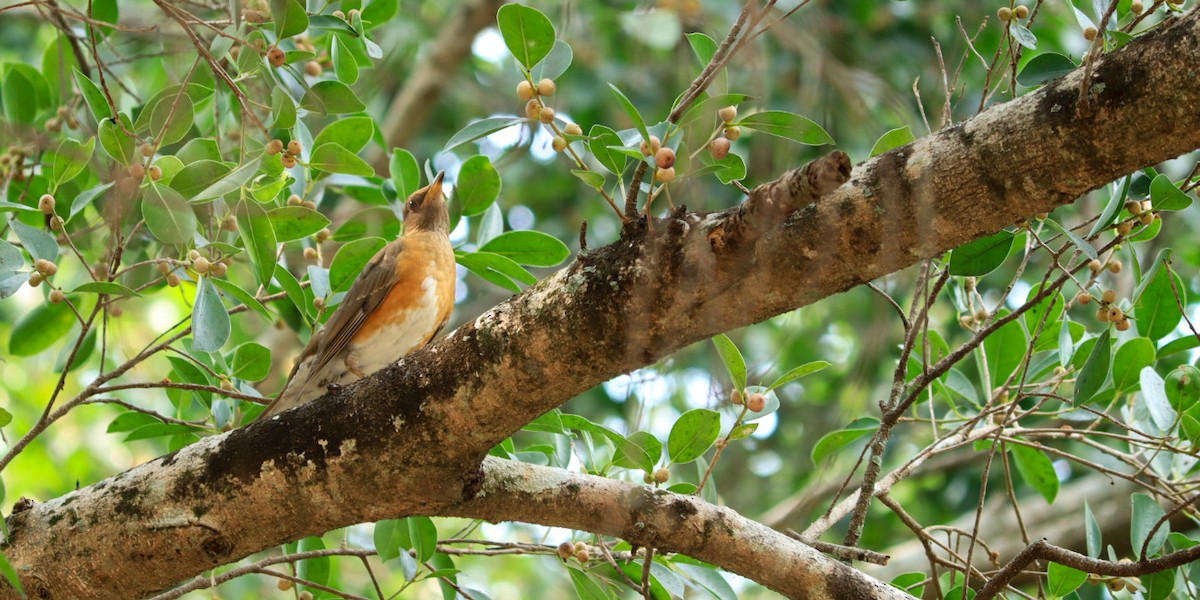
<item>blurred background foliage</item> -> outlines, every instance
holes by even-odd
[[[995,15],[1001,3],[847,0],[812,3],[780,22],[738,54],[710,91],[749,94],[741,108],[796,111],[820,124],[857,163],[865,160],[879,136],[907,125],[917,138],[940,126],[945,103],[955,123],[978,112],[987,64],[1002,43],[1003,30]],[[818,438],[861,416],[878,416],[877,403],[888,395],[903,333],[892,307],[881,295],[862,287],[729,335],[747,357],[750,383],[768,383],[793,366],[824,359],[834,366],[779,390],[780,411],[763,419],[755,435],[730,447],[714,470],[721,502],[776,527],[802,528],[826,509],[863,441],[816,466],[809,457]],[[464,159],[477,152],[489,155],[504,180],[499,202],[510,229],[537,229],[577,249],[581,222],[592,247],[615,241],[621,225],[598,195],[570,173],[571,164],[550,148],[551,138],[541,127],[517,126],[451,152],[442,151],[450,136],[476,118],[522,114],[523,104],[512,91],[520,75],[495,28],[486,28],[475,38],[469,60],[445,76],[449,83],[407,150],[454,179]],[[736,17],[741,3],[712,0],[573,2],[534,0],[574,50],[573,64],[557,81],[556,109],[567,121],[624,130],[634,125],[606,88],[611,82],[623,90],[651,124],[661,120],[701,67],[682,34],[701,31],[720,41]],[[132,441],[105,430],[122,409],[108,404],[81,407],[37,439],[2,472],[6,500],[51,498],[115,474],[196,438],[192,434]],[[731,383],[712,344],[704,342],[568,401],[563,409],[623,432],[647,430],[664,440],[673,422],[688,409],[727,405]],[[120,23],[153,31],[114,34],[108,52],[129,59],[114,62],[111,74],[130,86],[125,103],[176,82],[196,58],[192,48],[149,1],[120,2]],[[395,18],[371,32],[385,56],[353,87],[378,122],[453,10],[455,2],[402,0]],[[458,558],[459,582],[487,592],[492,598],[555,597],[569,593],[570,582],[556,557]],[[968,456],[898,488],[895,495],[921,523],[945,523],[976,508],[982,463]],[[13,419],[1,432],[10,444],[37,420],[56,382],[62,344],[30,357],[0,356],[0,400]],[[123,314],[109,320],[108,353],[127,358],[189,314],[193,288],[158,286],[122,303]],[[307,331],[294,331],[297,319],[268,320],[250,311],[237,316],[227,349],[252,340],[274,350],[276,368],[256,388],[266,397],[278,390]],[[747,187],[769,181],[829,151],[746,130],[732,148],[748,162]],[[57,33],[35,9],[8,11],[0,19],[0,62],[40,66]],[[1097,17],[1089,3],[1051,2],[1041,6],[1032,29],[1039,53],[1056,52],[1077,61],[1087,47],[1077,13]],[[1194,296],[1200,247],[1190,241],[1198,221],[1194,210],[1174,215],[1157,238],[1125,259],[1146,262],[1160,247],[1175,246],[1185,285]],[[745,195],[707,175],[680,181],[669,190],[672,202],[705,212],[735,206]],[[510,294],[460,269],[460,295],[451,326],[469,321]],[[582,534],[521,525],[483,525],[473,535],[501,541],[587,540]],[[15,322],[44,302],[42,291],[26,288],[0,304],[0,344],[8,344]],[[882,550],[910,536],[907,529],[887,511],[874,510],[861,545]],[[336,228],[370,207],[331,187],[317,203]],[[221,586],[215,595],[226,598],[289,597],[266,578],[246,577]],[[944,300],[931,313],[931,326],[953,346],[969,336],[959,325],[959,309]],[[336,559],[330,585],[365,594],[370,585],[352,559]],[[1073,225],[1098,213],[1102,192],[1056,211],[1055,218]],[[159,390],[128,390],[118,396],[128,402],[172,413],[177,407]],[[910,270],[884,278],[879,286],[907,307],[915,275]],[[995,298],[1015,271],[1013,259],[978,283],[985,298]],[[325,534],[326,545],[369,544],[369,528]],[[155,382],[173,369],[161,356],[137,368],[135,379]],[[96,352],[66,380],[70,389],[86,385],[97,373]],[[905,424],[892,443],[906,457],[922,438],[910,439]],[[562,443],[546,433],[522,432],[516,445]],[[1016,285],[1018,301],[1038,281],[1039,270],[1030,268]],[[452,235],[469,249],[477,222],[468,219]],[[439,534],[447,538],[469,524],[439,520]],[[428,583],[404,597],[440,597],[438,586]],[[1129,273],[1111,278],[1126,295],[1136,281]],[[744,597],[770,597],[733,577]],[[396,569],[383,569],[392,590],[403,577]],[[677,469],[672,479],[696,480],[688,465]],[[1095,476],[1063,465],[1063,478]],[[1009,100],[1007,84],[989,102]],[[390,150],[372,142],[365,155]],[[80,250],[99,253],[103,239]],[[79,275],[64,262],[62,278]],[[1182,176],[1183,163],[1163,170]],[[79,0],[58,0],[82,10]],[[779,2],[781,12],[796,2]]]

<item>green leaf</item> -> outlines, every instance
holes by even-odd
[[[503,39],[510,52],[525,69],[530,69],[545,57],[552,49],[556,36],[554,27],[549,18],[534,8],[517,4],[507,4],[499,9],[496,19]]]
[[[826,434],[820,438],[813,448],[811,458],[814,464],[818,464],[827,457],[832,455],[862,437],[872,434],[879,428],[880,420],[872,417],[863,417],[853,421],[843,428]]]
[[[369,142],[375,130],[374,121],[368,116],[354,116],[335,120],[324,128],[313,140],[310,146],[317,149],[324,144],[330,142],[336,143],[352,153],[356,153],[362,150]]]
[[[605,179],[603,174],[593,171],[587,171],[579,169],[572,169],[570,172],[590,187],[598,191],[603,188]]]
[[[0,239],[0,273],[5,273],[15,271],[24,267],[25,263],[24,259],[19,249],[1,238]]]
[[[1126,341],[1118,348],[1113,362],[1112,375],[1114,389],[1118,391],[1131,390],[1139,381],[1140,371],[1153,363],[1155,356],[1155,351],[1153,343],[1149,338],[1139,337]]]
[[[64,303],[43,303],[24,315],[12,329],[8,347],[10,355],[19,356],[32,356],[54,345],[60,338],[68,333],[76,321],[71,308]]]
[[[561,40],[556,40],[551,50],[531,71],[531,78],[535,81],[539,81],[544,78],[556,79],[564,73],[573,61],[573,50],[569,44]]]
[[[394,148],[389,164],[390,175],[400,198],[405,199],[421,187],[421,175],[419,166],[414,156],[408,150],[401,148]]]
[[[760,423],[748,423],[736,427],[731,430],[728,437],[731,441],[745,438],[751,436],[757,429]]]
[[[1195,348],[1200,347],[1200,340],[1193,336],[1185,336],[1166,343],[1158,349],[1157,355],[1159,359],[1179,353],[1187,351]]]
[[[100,281],[89,281],[77,286],[68,292],[68,294],[75,294],[88,293],[121,296],[140,296],[140,294],[126,286],[116,282]]]
[[[498,198],[501,188],[501,178],[488,157],[484,155],[475,155],[465,161],[462,165],[456,180],[454,193],[460,204],[463,216],[474,216],[482,213]]]
[[[717,412],[706,409],[694,409],[686,412],[674,423],[668,437],[668,454],[672,463],[681,464],[688,463],[700,458],[717,439],[720,432],[720,417]]]
[[[125,442],[163,437],[194,432],[194,429],[186,425],[171,423],[153,423],[136,428],[128,435],[124,439]]]
[[[431,559],[436,551],[436,546],[438,538],[436,527],[431,519],[425,516],[413,516],[405,519],[409,534],[410,547],[416,552],[418,562],[425,562]]]
[[[493,238],[480,247],[479,251],[502,255],[521,265],[540,267],[551,267],[562,263],[569,255],[569,250],[565,244],[553,236],[535,230],[520,230],[507,232]]]
[[[1076,381],[1073,402],[1076,406],[1085,404],[1093,398],[1103,385],[1107,377],[1112,359],[1111,352],[1110,329],[1105,329],[1097,339]]]
[[[222,291],[261,315],[263,318],[273,322],[275,319],[266,309],[258,299],[235,284],[229,281],[213,277],[210,279],[213,284]]]
[[[185,166],[171,180],[169,186],[186,199],[194,198],[211,185],[215,181],[219,180],[230,172],[230,167],[225,163],[209,160],[198,160]]]
[[[262,160],[261,155],[238,166],[218,180],[212,183],[197,194],[190,201],[199,202],[216,199],[237,191],[257,173]]]
[[[1086,255],[1089,259],[1098,259],[1098,254],[1093,246],[1073,231],[1063,226],[1053,219],[1047,219],[1042,221],[1052,228],[1058,231],[1071,240],[1074,245]]]
[[[217,162],[221,162],[221,155],[218,144],[215,140],[204,138],[193,138],[187,142],[174,155],[187,165],[200,160],[208,160]]]
[[[792,369],[775,380],[767,389],[769,391],[774,390],[782,386],[819,371],[831,366],[831,363],[819,360],[810,362]]]
[[[1052,597],[1061,598],[1079,588],[1088,578],[1088,573],[1051,561],[1048,566],[1048,588]]]
[[[762,111],[745,117],[734,123],[740,126],[797,142],[806,145],[823,145],[835,142],[820,125],[800,115],[784,111]]]
[[[333,173],[340,173],[370,177],[374,175],[374,169],[364,160],[337,143],[329,142],[317,147],[312,152],[309,163],[310,168]]]
[[[1182,318],[1180,304],[1187,306],[1186,289],[1181,279],[1166,267],[1170,260],[1169,250],[1164,250],[1153,268],[1143,278],[1143,289],[1135,293],[1135,301],[1134,314],[1136,318],[1139,332],[1157,342],[1174,330]]]
[[[1171,371],[1165,379],[1165,394],[1170,405],[1175,411],[1182,412],[1190,410],[1200,399],[1200,369],[1190,364],[1185,364],[1177,367]]]
[[[357,61],[349,47],[345,42],[340,35],[333,35],[332,54],[331,52],[334,74],[338,80],[348,85],[352,85],[357,82],[359,75],[359,69]]]
[[[164,243],[182,245],[191,242],[197,230],[198,223],[192,208],[180,193],[169,187],[157,184],[152,182],[144,187],[142,197],[142,214],[147,227],[154,236]]]
[[[616,450],[613,460],[613,464],[625,468],[642,470],[648,472],[653,471],[662,454],[663,445],[654,435],[644,431],[638,431],[627,437],[615,440]]]
[[[55,149],[47,153],[45,161],[51,163],[50,176],[51,183],[56,187],[74,178],[86,167],[92,156],[95,146],[95,137],[89,138],[86,143],[82,144],[72,139],[63,139]]]
[[[710,37],[703,33],[697,32],[695,33],[687,33],[686,38],[701,67],[707,66],[718,47],[717,43]]]
[[[97,122],[100,123],[103,119],[112,117],[112,111],[101,88],[85,75],[76,68],[73,68],[73,74],[76,85]]]
[[[910,127],[908,125],[890,130],[882,135],[876,142],[872,148],[869,156],[873,157],[909,143],[915,139]]]
[[[1168,433],[1178,417],[1167,396],[1165,380],[1151,367],[1146,367],[1141,370],[1139,380],[1141,394],[1137,397],[1141,400],[1141,405],[1135,405],[1135,409],[1142,410],[1151,417],[1149,424],[1158,429],[1157,433]]]
[[[127,115],[120,113],[119,118],[124,125],[124,130],[111,118],[105,119],[99,123],[98,135],[101,145],[109,156],[123,165],[128,165],[134,158],[134,149],[135,141],[125,130],[132,131],[133,127]]]
[[[279,288],[285,292],[290,300],[299,312],[303,315],[307,315],[312,305],[310,301],[312,297],[309,291],[306,295],[306,290],[300,286],[294,275],[290,272],[281,264],[277,264],[274,268],[274,276]]]
[[[117,0],[95,0],[90,4],[92,20],[116,24],[119,20],[119,4]],[[100,26],[95,28],[95,32],[98,38],[102,39],[112,31],[112,27],[106,27]],[[93,27],[89,23],[89,28]]]
[[[1041,494],[1047,502],[1053,504],[1059,488],[1059,481],[1052,463],[1045,453],[1036,448],[1014,443],[1006,445],[1013,458],[1016,467],[1023,480]]]
[[[908,593],[913,596],[918,598],[922,597],[924,589],[924,583],[927,578],[924,572],[908,572],[900,575],[891,580],[890,585]]]
[[[705,153],[702,160],[707,164],[716,166],[715,174],[723,184],[728,184],[733,181],[739,181],[745,178],[747,174],[747,169],[744,161],[740,155],[730,152],[724,158],[717,160]]]
[[[1023,361],[1028,342],[1025,332],[1019,321],[1014,320],[1004,325],[984,339],[984,347],[986,355],[986,362],[993,385],[1001,386],[1010,375],[1020,368]],[[998,316],[1004,316],[1008,312],[1003,309]]]
[[[154,138],[159,141],[159,145],[167,145],[175,143],[184,137],[192,127],[194,116],[194,109],[192,101],[184,91],[177,93],[157,101],[150,109],[150,130]]]
[[[1047,333],[1053,325],[1060,321],[1065,305],[1065,300],[1061,292],[1055,292],[1042,299],[1024,314],[1024,318],[1028,331],[1034,332],[1044,319],[1044,329],[1043,334]],[[1042,284],[1038,283],[1033,286],[1027,294],[1026,301],[1030,301],[1042,292]]]
[[[304,32],[309,27],[309,20],[303,4],[297,0],[270,0],[270,6],[276,37],[281,40]]]
[[[399,538],[395,534],[396,529],[401,525],[403,520],[399,519],[390,519],[376,522],[373,533],[373,540],[376,552],[378,553],[380,560],[386,562],[398,557],[401,553],[401,549],[399,543]]]
[[[234,351],[232,361],[232,370],[231,375],[243,380],[256,382],[266,378],[270,371],[272,364],[270,350],[264,346],[253,342],[248,342],[238,346]]]
[[[228,339],[231,332],[231,325],[229,316],[218,291],[207,277],[201,277],[198,282],[197,291],[192,314],[193,342],[193,348],[198,351],[205,352],[213,352],[219,350]]]
[[[304,559],[298,562],[298,577],[323,585],[328,584],[331,566],[331,561],[328,556]],[[326,547],[321,537],[308,537],[300,540],[296,552],[304,552],[322,550]],[[322,592],[315,589],[311,590],[314,594]]]
[[[1085,533],[1087,552],[1088,556],[1092,558],[1099,558],[1102,547],[1102,536],[1100,527],[1085,497],[1084,517],[1085,523]]]
[[[330,286],[334,292],[346,291],[363,270],[368,261],[386,245],[386,241],[380,238],[372,237],[349,242],[338,249],[330,266]]]
[[[569,565],[567,569],[578,600],[610,600],[614,597],[605,591],[587,572],[582,571],[577,568]]]
[[[277,242],[271,222],[267,214],[258,204],[253,202],[241,201],[237,206],[235,213],[242,242],[247,251],[255,268],[255,272],[259,283],[266,285],[270,283],[271,275],[275,272],[276,262],[276,250]]]
[[[588,134],[590,138],[588,145],[589,150],[600,164],[612,173],[620,175],[627,164],[627,156],[609,149],[613,147],[622,145],[622,140],[614,130],[604,125],[593,125]]]
[[[57,241],[53,236],[40,229],[29,226],[13,218],[8,223],[22,244],[34,260],[41,259],[52,261],[56,260],[59,248]]]
[[[531,285],[538,281],[535,277],[518,264],[508,257],[488,252],[476,252],[472,253],[456,253],[456,261],[469,270],[487,281],[514,292],[520,292],[519,282]]]
[[[9,121],[20,123],[31,123],[36,117],[38,110],[37,96],[34,85],[22,70],[9,68],[0,90],[0,97],[3,101],[5,115]]]
[[[1162,211],[1176,211],[1188,208],[1192,201],[1190,197],[1179,189],[1166,175],[1157,174],[1151,182],[1150,187],[1150,195],[1154,209]]]
[[[72,218],[98,198],[102,196],[105,192],[113,186],[113,181],[95,186],[78,194],[72,202],[68,219]]]
[[[608,86],[616,97],[619,103],[631,119],[639,132],[643,141],[649,142],[650,135],[645,124],[644,120],[634,105],[628,98],[616,85],[609,83]]]
[[[983,276],[999,267],[1009,255],[1015,238],[1014,234],[1003,230],[994,234],[977,239],[954,249],[951,253],[949,270],[952,275],[963,276]]]
[[[1144,598],[1147,600],[1163,600],[1171,596],[1173,590],[1175,585],[1176,575],[1176,568],[1171,568],[1142,576],[1142,584],[1145,589],[1145,594]],[[1188,593],[1185,597],[1190,597],[1192,593]]]
[[[739,350],[729,337],[724,334],[719,334],[711,338],[730,376],[735,391],[741,391],[747,385],[747,374],[745,362]]]
[[[340,81],[330,80],[323,80],[311,86],[301,100],[300,107],[315,113],[326,114],[342,114],[359,112],[365,110],[366,106],[348,86]]]
[[[20,598],[25,599],[27,596],[20,579],[14,568],[4,554],[0,552],[0,572],[8,583],[17,593]]]
[[[371,0],[361,12],[361,18],[364,23],[370,23],[370,27],[378,26],[392,18],[397,13],[397,0]]]
[[[1009,31],[1015,40],[1022,46],[1030,50],[1035,50],[1037,45],[1037,38],[1029,29],[1015,20],[1009,22]]]
[[[267,212],[278,242],[286,242],[302,239],[312,235],[327,227],[330,223],[329,219],[319,212],[303,206],[284,206]]]
[[[1170,522],[1162,522],[1151,538],[1151,531],[1165,514],[1162,508],[1152,496],[1141,493],[1134,493],[1131,497],[1132,508],[1131,529],[1131,548],[1136,558],[1143,558],[1140,554],[1143,544],[1146,544],[1146,558],[1152,557],[1162,548],[1170,531]]]
[[[1060,77],[1075,70],[1076,66],[1069,58],[1057,53],[1047,52],[1035,56],[1025,64],[1017,76],[1017,81],[1022,85],[1029,87],[1037,86]]]
[[[442,151],[450,151],[465,143],[471,142],[495,132],[512,126],[524,123],[527,119],[512,117],[491,117],[486,119],[473,121],[453,135],[444,147]],[[520,5],[505,5],[515,7]]]

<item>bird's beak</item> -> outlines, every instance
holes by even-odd
[[[442,184],[444,176],[444,171],[440,171],[436,176],[430,185],[427,193],[427,197],[436,197],[442,195]]]

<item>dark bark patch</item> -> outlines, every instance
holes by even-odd
[[[135,486],[128,486],[116,488],[112,491],[117,497],[117,501],[114,506],[114,511],[119,514],[134,518],[140,518],[148,515],[148,512],[141,502],[142,491]]]
[[[668,508],[673,515],[681,521],[691,517],[698,513],[698,509],[693,504],[682,499],[677,498],[672,500]]]

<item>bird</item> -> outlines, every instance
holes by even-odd
[[[455,300],[456,270],[454,253],[449,237],[449,213],[442,189],[443,171],[428,185],[415,191],[406,199],[403,209],[403,232],[397,239],[387,244],[372,257],[324,326],[314,333],[298,359],[283,390],[257,418],[263,420],[322,396],[330,386],[347,384],[381,369],[427,344],[439,333],[449,320]]]

